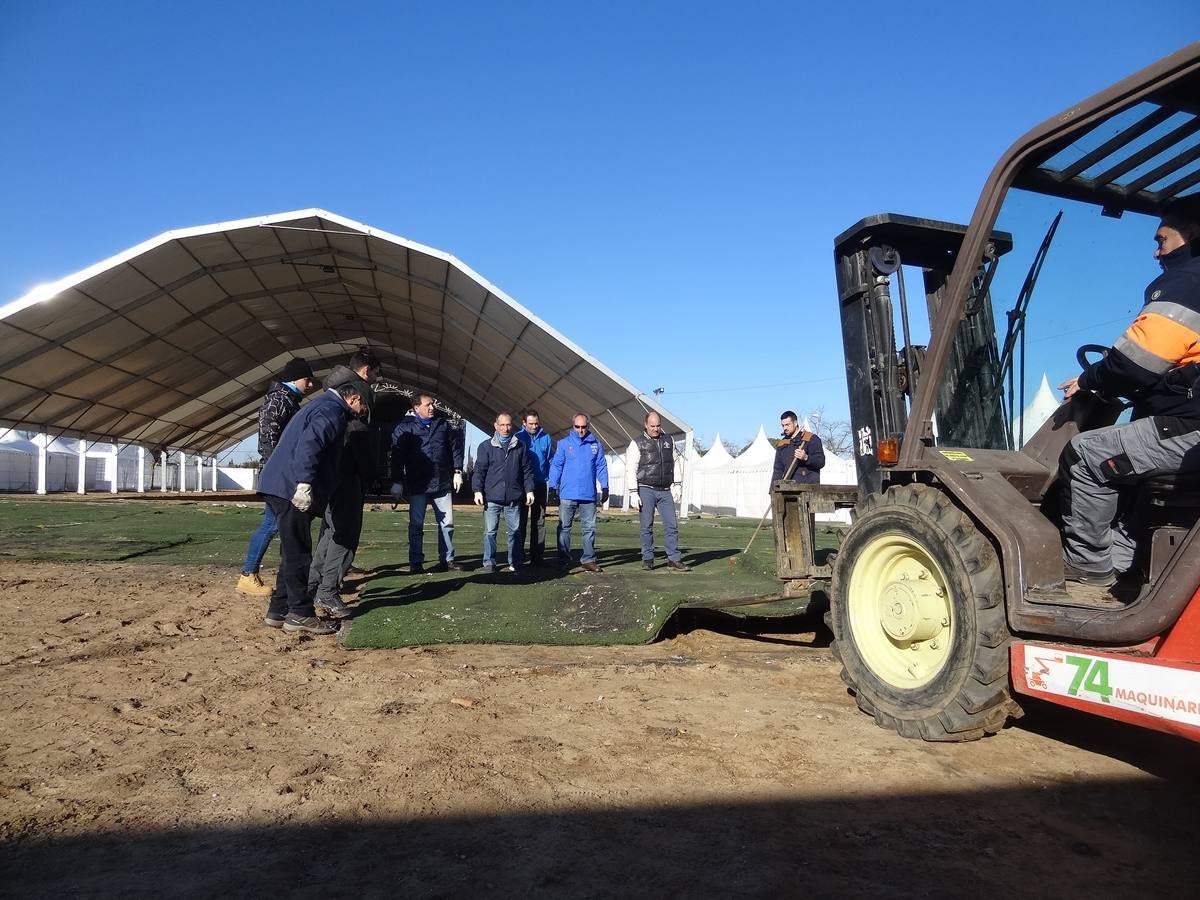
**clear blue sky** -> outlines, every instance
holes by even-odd
[[[453,253],[641,389],[666,388],[661,401],[705,436],[747,441],[785,407],[845,417],[846,401],[832,267],[832,237],[862,217],[883,210],[964,221],[995,158],[1020,134],[1055,112],[1200,36],[1195,1],[1008,3],[987,14],[962,1],[906,4],[692,3],[85,3],[8,0],[0,7],[0,207],[0,304],[168,229],[316,205]],[[1087,340],[1111,341],[1110,325]]]

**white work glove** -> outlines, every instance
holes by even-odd
[[[639,493],[634,492],[629,495],[629,507],[633,510],[640,510],[641,504]]]
[[[403,497],[404,491],[403,483],[398,482],[393,482],[390,489],[390,493],[394,500],[398,501]]]
[[[484,497],[482,492],[476,491],[474,494],[474,503],[478,506],[482,506],[484,502]]]
[[[313,498],[312,493],[312,485],[308,483],[298,483],[295,489],[291,502],[294,507],[302,512],[307,512],[312,505]]]
[[[682,494],[682,485],[677,483],[671,485],[671,494],[673,501],[677,503],[680,501]]]
[[[534,504],[535,496],[533,492],[527,492],[525,496],[525,506],[530,507]]]
[[[454,492],[458,493],[461,489],[463,484],[463,477],[461,472],[455,472],[452,480]]]

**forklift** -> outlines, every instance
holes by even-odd
[[[1111,589],[1064,580],[1060,511],[1060,454],[1075,434],[1119,422],[1125,401],[1079,391],[1030,434],[1024,433],[1025,379],[1029,347],[1070,359],[1064,339],[1092,328],[1110,342],[1133,320],[1153,271],[1149,249],[1164,203],[1200,190],[1200,43],[1195,43],[1054,117],[1018,140],[994,167],[967,226],[888,213],[863,219],[835,239],[836,272],[858,478],[853,520],[833,558],[820,558],[811,541],[812,514],[848,502],[827,489],[777,482],[773,504],[780,575],[796,584],[829,579],[829,623],[843,677],[861,710],[905,737],[962,742],[995,733],[1032,697],[1200,741],[1200,477],[1161,472],[1129,483],[1121,492],[1137,548],[1134,567]],[[911,318],[904,271],[921,281],[927,316]],[[1055,300],[1029,303],[1040,275],[1062,306],[1070,293],[1077,306],[1055,314]],[[1109,345],[1086,344],[1076,354],[1081,366]],[[1053,334],[1041,334],[1035,324],[1044,319]]]

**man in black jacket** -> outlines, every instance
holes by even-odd
[[[795,463],[790,480],[798,483],[815,484],[820,482],[819,470],[826,464],[821,439],[817,436],[800,428],[795,411],[787,410],[780,415],[781,427],[784,440],[776,449],[776,454],[771,482],[772,486],[777,481],[784,478],[793,462]]]
[[[278,380],[271,383],[260,407],[258,449],[263,467],[268,462],[287,424],[300,408],[301,398],[318,384],[308,363],[302,358],[291,358],[280,374]],[[264,508],[262,521],[251,537],[237,586],[239,592],[254,595],[265,596],[271,594],[271,588],[262,581],[260,573],[261,564],[270,543],[278,531],[277,519],[268,503]]]
[[[361,536],[365,487],[375,474],[375,466],[367,423],[373,399],[367,396],[368,413],[349,419],[329,501],[323,518],[318,542],[314,550],[308,580],[308,589],[316,608],[340,618],[349,615],[351,609],[340,599],[344,579],[353,562]],[[353,352],[346,365],[336,365],[324,382],[328,388],[336,388],[356,380],[371,386],[378,378],[382,363],[374,352],[366,348]]]
[[[1176,199],[1164,211],[1155,234],[1155,257],[1164,271],[1146,287],[1143,307],[1106,356],[1060,386],[1066,399],[1081,390],[1090,390],[1111,398],[1123,397],[1133,401],[1131,422],[1083,432],[1070,441],[1059,463],[1067,482],[1063,523],[1065,578],[1070,581],[1109,587],[1132,563],[1135,547],[1124,524],[1118,522],[1119,486],[1156,473],[1200,470],[1200,309],[1200,194]]]

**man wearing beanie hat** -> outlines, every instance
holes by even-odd
[[[264,468],[287,424],[300,408],[301,398],[317,385],[310,365],[303,358],[292,358],[284,367],[276,381],[272,381],[260,407],[258,449]],[[260,574],[261,563],[270,543],[278,531],[275,515],[269,505],[265,505],[262,521],[251,537],[237,586],[239,592],[266,597],[272,589],[263,583]]]

